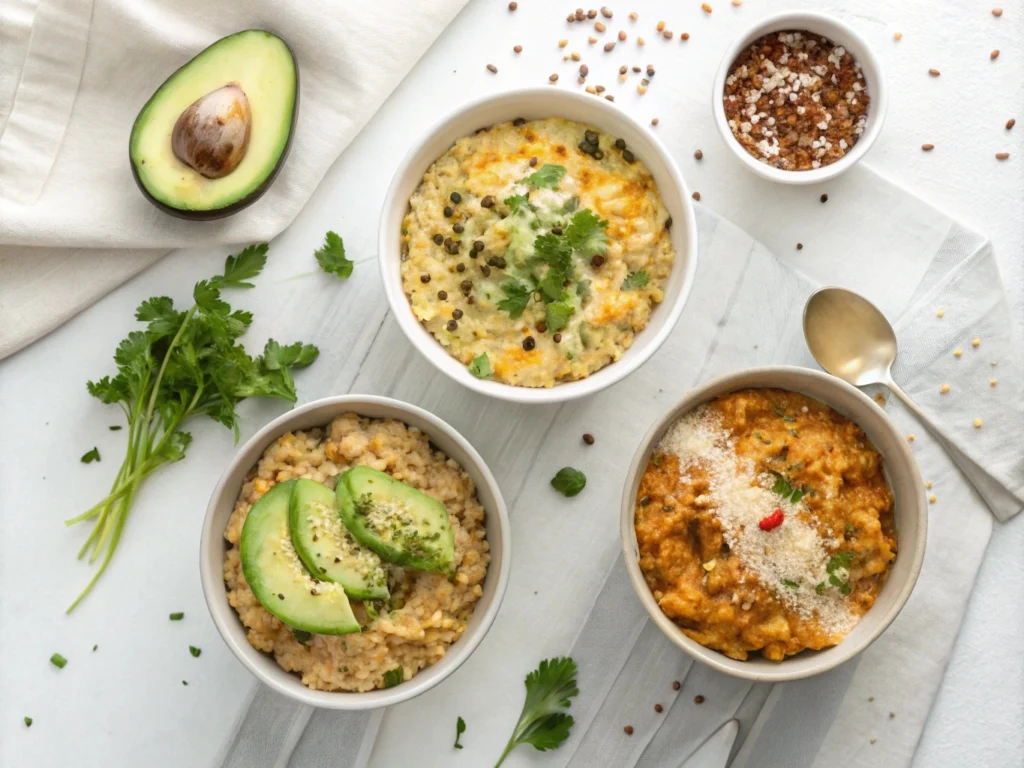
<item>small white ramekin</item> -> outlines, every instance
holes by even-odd
[[[243,445],[224,472],[210,500],[202,530],[200,550],[201,581],[208,608],[219,633],[233,653],[258,680],[291,699],[315,707],[343,710],[373,709],[399,703],[429,690],[455,671],[474,652],[494,621],[509,578],[511,537],[506,507],[498,485],[480,455],[463,436],[441,419],[417,407],[388,398],[364,395],[348,395],[319,399],[284,414],[268,424]],[[245,477],[271,442],[287,432],[326,426],[337,416],[351,411],[365,417],[395,419],[424,432],[437,447],[467,472],[475,484],[479,501],[486,511],[485,526],[491,558],[481,597],[465,631],[439,662],[418,672],[414,677],[393,687],[369,692],[332,692],[309,689],[295,675],[282,669],[272,657],[255,649],[246,639],[246,630],[234,609],[228,603],[223,575],[225,544],[223,534]]]
[[[480,99],[460,107],[434,127],[410,151],[397,169],[383,206],[378,235],[378,255],[385,292],[392,311],[401,328],[414,347],[446,375],[471,390],[505,400],[528,403],[559,402],[593,394],[621,380],[649,359],[673,330],[691,290],[697,262],[697,232],[690,194],[672,157],[652,133],[605,99],[552,87],[512,90]],[[430,165],[459,139],[481,128],[521,117],[529,120],[555,116],[593,125],[605,132],[624,139],[635,155],[650,170],[673,222],[671,233],[676,258],[664,292],[664,301],[652,311],[648,324],[619,359],[582,380],[561,383],[549,388],[520,387],[474,377],[463,364],[451,356],[414,316],[403,288],[400,266],[402,222],[408,210],[409,200]]]
[[[791,11],[767,17],[746,30],[726,51],[714,80],[712,99],[712,107],[716,125],[723,140],[745,167],[760,176],[769,180],[787,184],[813,184],[833,178],[849,169],[866,154],[880,133],[887,107],[887,90],[880,62],[869,45],[851,26],[832,16],[815,12]],[[726,79],[735,60],[753,42],[767,34],[786,30],[808,31],[825,37],[846,48],[861,66],[870,100],[864,132],[854,146],[840,160],[823,167],[806,171],[793,171],[783,170],[764,163],[750,155],[734,136],[728,125],[723,99]]]
[[[903,436],[880,407],[861,391],[837,378],[815,370],[786,366],[772,366],[735,371],[696,388],[652,426],[637,449],[628,473],[621,504],[620,529],[626,567],[635,591],[655,624],[675,644],[692,657],[728,675],[763,682],[782,682],[810,677],[832,669],[859,654],[886,630],[909,598],[921,569],[925,550],[927,526],[927,502],[919,468]],[[887,480],[893,490],[895,521],[898,532],[898,553],[889,575],[874,605],[838,645],[819,651],[804,651],[777,663],[753,654],[746,662],[732,659],[689,638],[659,607],[641,572],[634,523],[636,495],[650,456],[668,429],[682,416],[719,395],[747,388],[778,388],[798,392],[824,403],[859,425],[882,456]]]

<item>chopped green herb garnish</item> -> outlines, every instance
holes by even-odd
[[[192,656],[198,658],[201,653],[201,649],[197,647],[189,645],[189,651]]]
[[[457,717],[456,730],[456,736],[453,748],[458,749],[464,749],[460,742],[461,735],[465,732],[466,728],[465,722],[461,716]]]
[[[822,583],[817,584],[815,588],[816,593],[820,595],[825,591],[826,585],[823,581]]]
[[[111,431],[119,431],[123,428],[122,427],[121,425],[112,425],[107,428]]]
[[[629,273],[621,285],[621,290],[632,290],[645,287],[649,282],[649,275],[646,270],[641,269],[637,271]]]
[[[605,231],[609,222],[600,218],[588,209],[583,209],[575,213],[571,222],[565,231],[565,235],[572,248],[580,255],[587,258],[597,255],[602,255],[606,252],[609,240]]]
[[[545,164],[540,169],[524,179],[525,183],[538,188],[555,188],[567,172],[564,166],[549,164]]]
[[[563,293],[565,281],[573,278],[574,272],[572,257],[572,248],[564,237],[550,234],[537,236],[534,242],[534,260],[548,265],[549,269],[543,278],[539,281],[538,287],[546,301],[557,301],[561,299]]]
[[[575,357],[572,352],[567,352],[566,354],[566,358],[570,361],[575,359]]]
[[[177,612],[169,614],[169,620],[174,621],[181,621],[184,617],[184,612]]]
[[[585,279],[576,284],[576,295],[582,299],[585,299],[589,297],[591,293],[591,279]]]
[[[512,215],[518,214],[527,208],[529,204],[528,197],[527,195],[518,195],[509,197],[504,200],[505,205],[508,206]]]
[[[182,680],[182,685],[184,686],[188,686],[188,682],[184,680]]]
[[[509,313],[511,319],[518,319],[524,312],[531,298],[532,292],[528,286],[513,279],[504,280],[500,287],[506,298],[500,300],[497,304],[498,309]]]
[[[50,658],[50,663],[58,668],[63,669],[67,663],[67,659],[58,653],[54,653]]]
[[[846,538],[850,538],[854,536],[855,530],[855,526],[851,523],[846,523],[844,527],[844,535]]]
[[[89,393],[104,403],[119,406],[128,419],[126,455],[109,495],[89,510],[66,521],[67,525],[91,520],[94,526],[78,556],[90,555],[90,563],[101,557],[98,569],[80,596],[68,609],[69,613],[87,595],[109,564],[121,538],[123,527],[143,479],[164,465],[183,459],[192,438],[183,425],[193,416],[206,415],[239,434],[236,405],[250,396],[263,395],[294,402],[297,398],[291,370],[309,364],[318,356],[315,346],[299,344],[284,346],[269,341],[262,356],[251,357],[237,340],[252,322],[252,313],[234,310],[220,297],[223,289],[252,287],[250,280],[258,275],[266,263],[267,244],[251,246],[226,259],[223,273],[197,283],[193,292],[194,305],[178,312],[169,297],[153,297],[140,304],[134,317],[147,325],[144,330],[130,332],[114,352],[117,374],[87,383]]]
[[[343,239],[333,231],[327,231],[324,245],[314,253],[316,259],[322,270],[329,274],[334,274],[341,279],[346,279],[352,274],[354,263],[346,257]]]
[[[306,631],[298,629],[292,629],[292,633],[295,638],[300,644],[304,645],[312,638],[312,634]]]
[[[468,367],[469,372],[477,378],[485,378],[489,376],[493,373],[493,369],[487,353],[483,353],[472,360]]]
[[[753,435],[759,440],[766,445],[771,445],[772,441],[765,438],[761,432],[757,431]]]
[[[404,673],[402,667],[397,667],[384,673],[383,677],[384,687],[387,688],[393,687],[403,682],[404,678]]]
[[[799,589],[799,582],[788,579],[783,579],[782,582],[786,587],[795,590]]]
[[[575,313],[575,307],[568,298],[564,298],[559,301],[547,304],[545,308],[546,314],[545,323],[546,321],[547,331],[553,333],[559,331],[567,325],[570,317]]]
[[[778,406],[773,406],[773,410],[775,414],[783,419],[783,421],[790,422],[795,422],[796,419],[786,414],[782,408]]]
[[[80,460],[82,464],[83,463],[88,464],[94,461],[100,461],[100,454],[97,447],[94,447],[83,455]]]
[[[92,650],[94,653],[97,649],[98,651],[98,644],[94,644]]]
[[[572,497],[580,493],[586,485],[586,478],[584,474],[575,468],[569,467],[565,467],[558,471],[551,481],[551,485],[558,491],[567,497]]]
[[[528,743],[540,751],[558,748],[568,737],[575,720],[565,711],[570,708],[572,698],[578,695],[576,676],[577,666],[573,659],[565,657],[542,661],[537,669],[528,674],[525,680],[526,698],[521,714],[511,737],[494,768],[499,768],[509,753],[518,745]]]
[[[775,493],[790,501],[794,504],[798,503],[810,490],[805,486],[799,489],[793,488],[785,477],[778,472],[770,471],[777,478],[771,490]],[[760,433],[755,433],[756,437]]]
[[[796,429],[789,429],[788,432],[792,437],[797,438],[799,437],[798,433]]]
[[[854,552],[836,552],[831,557],[825,569],[829,575],[829,584],[840,589],[842,595],[848,595],[852,590],[849,584],[849,574],[848,570],[853,560],[854,556]]]
[[[25,717],[24,718],[24,722],[27,728],[31,726],[33,722],[33,718],[27,716]]]

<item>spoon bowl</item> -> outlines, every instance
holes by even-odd
[[[824,370],[856,386],[885,382],[891,380],[890,369],[897,356],[897,343],[894,330],[880,310],[858,294],[841,288],[830,287],[821,289],[812,295],[806,304],[803,316],[803,328],[810,351]]]

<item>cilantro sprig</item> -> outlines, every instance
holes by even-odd
[[[458,749],[463,749],[463,745],[459,742],[462,735],[466,730],[466,725],[464,719],[460,716],[458,716],[456,726],[456,736],[453,748]]]
[[[322,270],[329,274],[334,274],[340,279],[347,279],[352,274],[354,263],[346,257],[343,239],[333,231],[328,231],[325,237],[325,245],[314,252],[315,257]]]
[[[650,280],[649,273],[642,269],[634,272],[630,272],[624,280],[621,286],[621,290],[634,290],[646,287]]]
[[[483,379],[489,377],[493,372],[493,368],[487,353],[484,353],[474,358],[468,366],[468,370],[474,377]]]
[[[529,303],[533,292],[528,286],[513,279],[507,279],[499,286],[506,297],[496,303],[499,310],[508,312],[512,319],[518,319],[522,315]]]
[[[826,566],[829,584],[834,587],[838,588],[843,595],[849,595],[853,589],[849,584],[849,567],[851,566],[854,556],[854,552],[834,552]]]
[[[104,403],[119,405],[127,419],[127,452],[108,496],[85,512],[66,521],[67,526],[92,520],[93,528],[77,556],[82,559],[88,551],[90,564],[102,556],[99,567],[81,594],[66,611],[70,613],[92,589],[109,564],[120,541],[134,501],[143,480],[164,465],[182,460],[193,436],[182,428],[191,417],[205,415],[233,430],[238,441],[237,404],[251,396],[268,396],[295,402],[297,397],[291,371],[313,363],[319,353],[315,346],[299,343],[284,346],[269,340],[261,356],[251,357],[237,340],[252,323],[252,313],[233,309],[221,298],[221,291],[228,288],[249,288],[265,266],[268,248],[266,244],[249,246],[236,255],[228,256],[222,273],[194,285],[194,304],[186,310],[177,310],[169,297],[153,297],[139,304],[135,318],[146,325],[144,330],[131,331],[113,353],[118,373],[87,383],[89,393]]]
[[[798,488],[794,488],[782,474],[776,472],[772,472],[776,480],[771,490],[775,493],[795,504],[797,504],[810,490],[805,486]]]
[[[565,175],[567,169],[563,166],[551,164],[545,164],[537,171],[526,177],[524,180],[528,185],[538,188],[555,188]]]
[[[609,239],[605,231],[608,225],[608,221],[600,218],[589,209],[583,209],[576,212],[565,232],[566,238],[573,249],[580,255],[589,258],[595,255],[603,255],[607,250]]]
[[[541,661],[537,669],[529,673],[525,680],[527,695],[520,717],[509,741],[494,768],[498,768],[513,749],[520,744],[530,744],[540,751],[557,748],[568,738],[574,719],[565,711],[571,707],[571,699],[579,694],[576,678],[577,666],[574,660],[568,657],[561,657]]]

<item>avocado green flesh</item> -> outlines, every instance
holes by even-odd
[[[292,545],[289,527],[289,503],[296,481],[289,481],[274,486],[251,507],[244,524],[240,544],[240,553],[244,577],[257,599],[269,612],[291,627],[312,633],[338,635],[361,631],[343,588],[338,584],[314,580],[308,573]]]
[[[292,542],[296,551],[308,570],[322,580],[341,584],[349,598],[363,600],[383,600],[389,597],[384,568],[378,555],[371,550],[360,545],[344,526],[340,517],[335,492],[320,483],[306,479],[298,479],[291,496],[289,522]]]
[[[349,469],[337,482],[336,493],[343,522],[355,539],[388,561],[399,565],[444,573],[451,572],[454,559],[454,539],[446,508],[440,502],[384,473],[364,466]]]
[[[141,188],[155,203],[171,212],[194,212],[197,218],[210,218],[202,213],[234,211],[259,197],[275,175],[286,154],[292,134],[297,106],[298,84],[296,64],[289,48],[280,38],[261,30],[247,30],[222,39],[214,43],[170,76],[143,107],[132,128],[129,149],[133,172]],[[176,158],[171,146],[171,137],[176,120],[194,101],[230,83],[237,83],[245,94],[251,108],[252,122],[248,148],[240,163],[231,173],[216,179],[206,178]]]

